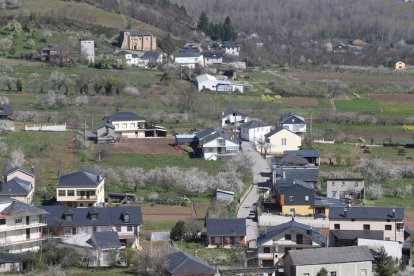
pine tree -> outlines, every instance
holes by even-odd
[[[204,31],[204,32],[208,31],[209,27],[209,20],[207,15],[205,11],[203,11],[200,16],[198,23],[198,29]]]
[[[381,247],[375,264],[374,269],[375,275],[380,276],[391,276],[395,275],[398,271],[397,265],[395,261],[394,261],[390,255],[389,257],[384,248],[385,247]]]
[[[229,16],[227,16],[224,23],[223,28],[222,35],[222,39],[226,41],[232,41],[236,39],[237,35],[234,27]]]
[[[185,232],[185,222],[183,221],[178,221],[174,227],[172,229],[170,233],[170,235],[171,239],[176,241],[179,240],[183,239]]]

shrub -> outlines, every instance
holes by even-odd
[[[408,132],[414,132],[414,125],[403,125],[402,127],[403,131]]]

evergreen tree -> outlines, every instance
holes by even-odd
[[[396,263],[392,258],[392,257],[387,254],[384,248],[385,247],[381,247],[379,251],[379,254],[375,263],[374,268],[375,275],[380,276],[391,276],[395,275],[398,271],[398,268]]]
[[[170,233],[170,235],[171,239],[176,241],[179,240],[183,239],[185,232],[185,222],[183,221],[178,221],[174,227],[172,229]]]
[[[234,27],[229,16],[227,16],[224,23],[222,30],[222,39],[226,41],[231,41],[236,39],[237,35]]]
[[[198,29],[203,31],[206,32],[209,30],[209,20],[207,15],[205,11],[203,11],[200,16],[198,23]]]

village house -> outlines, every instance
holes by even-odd
[[[281,126],[297,134],[301,134],[306,133],[306,123],[304,117],[298,115],[290,112],[289,113],[282,115],[280,119],[280,126]]]
[[[240,54],[240,45],[237,43],[233,41],[223,41],[221,45],[221,48],[225,51],[223,52],[227,55],[235,56],[238,57]]]
[[[198,91],[201,91],[205,89],[207,90],[219,92],[236,93],[243,93],[245,87],[241,84],[233,82],[226,80],[220,80],[218,79],[214,76],[208,74],[204,74],[196,77],[197,87],[198,85]]]
[[[202,52],[203,48],[202,50],[202,43],[189,42],[184,45],[183,49],[192,49],[196,50],[200,52]]]
[[[291,131],[283,127],[279,127],[264,135],[265,139],[266,146],[265,150],[265,154],[280,155],[284,153],[284,151],[291,150],[298,150],[301,145],[302,138],[298,135]]]
[[[119,48],[124,49],[138,51],[155,51],[157,46],[156,38],[151,32],[147,31],[129,31],[125,30],[120,32],[119,38],[118,43],[119,41]]]
[[[319,150],[290,150],[283,152],[286,154],[292,154],[301,157],[305,159],[311,164],[318,166],[320,165],[320,154]]]
[[[87,267],[105,267],[114,266],[113,261],[117,265],[123,264],[120,258],[120,249],[126,247],[121,244],[117,231],[101,231],[103,232],[83,233],[73,235],[61,240],[61,244],[63,248],[73,248],[80,254],[79,265]]]
[[[97,126],[96,133],[94,133],[93,138],[94,139],[96,143],[109,143],[114,142],[118,139],[118,135],[115,132],[115,126],[109,123],[105,122],[100,125]]]
[[[166,137],[167,131],[163,127],[157,126],[152,123],[146,121],[145,118],[133,112],[119,112],[115,114],[108,115],[103,118],[104,122],[113,125],[115,128],[115,133],[123,138],[137,138],[160,137]]]
[[[223,63],[222,56],[222,52],[216,51],[207,51],[202,53],[203,59],[203,66],[206,67],[217,65],[219,65]]]
[[[43,222],[43,218],[48,212],[34,206],[9,198],[0,198],[0,247],[3,251],[7,251],[10,253],[15,253],[29,251],[35,251],[39,250],[41,241],[45,239],[42,234],[42,228],[47,225]]]
[[[261,121],[257,120],[253,120],[249,121],[241,125],[240,126],[240,138],[245,141],[248,141],[256,143],[263,143],[265,140],[264,135],[268,133],[272,130],[273,127],[269,124],[264,123]]]
[[[325,268],[330,276],[354,276],[358,275],[363,276],[373,276],[373,264],[374,258],[367,246],[353,246],[351,247],[329,248],[319,248],[299,250],[290,250],[283,259],[284,265],[284,275],[289,276],[296,276],[300,275],[307,276],[316,276],[321,269]]]
[[[278,268],[279,262],[288,251],[295,250],[299,250],[316,247],[324,247],[328,244],[325,236],[321,235],[318,228],[313,228],[307,225],[296,222],[293,217],[292,220],[288,222],[279,225],[266,228],[264,233],[257,238],[257,254],[259,267],[266,268]]]
[[[100,174],[89,168],[85,168],[65,175],[60,176],[56,189],[57,198],[56,201],[69,207],[81,207],[96,206],[104,204],[105,200],[104,186],[105,178]]]
[[[6,104],[0,104],[0,120],[12,120],[13,112],[12,107],[10,105]]]
[[[247,115],[240,112],[232,108],[229,108],[223,111],[222,111],[220,119],[221,119],[221,126],[224,127],[232,125],[238,126],[243,124],[249,121],[249,117]]]
[[[162,64],[164,59],[164,55],[160,52],[156,51],[148,51],[144,52],[140,51],[122,50],[114,54],[121,61],[125,61],[125,63],[129,66],[143,68],[147,68],[150,66],[154,66],[158,64]]]
[[[40,207],[49,213],[45,218],[46,226],[45,233],[58,232],[61,237],[68,237],[82,233],[91,234],[95,232],[103,232],[112,231],[117,232],[120,242],[124,247],[128,242],[133,243],[134,249],[139,247],[140,226],[143,222],[140,206],[103,207],[70,208],[60,205]]]
[[[18,272],[23,273],[30,269],[35,260],[33,252],[27,251],[28,252],[16,253],[0,253],[0,273],[4,273],[9,272],[15,273]]]
[[[196,49],[187,48],[183,48],[175,55],[174,60],[175,63],[182,67],[186,67],[192,69],[196,68],[198,66],[203,66],[203,55]]]
[[[364,200],[364,178],[361,173],[341,172],[330,172],[326,180],[327,188],[327,197],[341,199],[346,199],[351,200],[355,199]]]
[[[46,45],[42,47],[37,49],[38,54],[41,62],[47,62],[57,64],[62,64],[67,63],[73,59],[75,59],[79,54],[79,52],[77,52],[73,51],[73,50],[69,44],[64,44],[60,45]]]
[[[227,135],[222,132],[218,131],[201,139],[202,145],[202,153],[205,160],[227,160],[233,157],[240,152],[240,141],[230,139]]]
[[[355,245],[358,238],[373,239],[395,241],[402,243],[404,242],[404,208],[374,207],[334,207],[330,209],[329,216],[329,246],[346,246]]]
[[[215,248],[219,247],[230,248],[234,246],[246,244],[246,219],[236,218],[206,218],[207,235],[208,243],[207,248]]]
[[[218,270],[210,265],[205,261],[195,256],[182,252],[175,252],[166,256],[166,275],[169,276],[219,276]]]
[[[21,167],[17,166],[17,167],[12,168],[3,173],[4,182],[0,184],[0,197],[5,198],[13,198],[20,201],[24,203],[31,204],[33,200],[33,197],[35,189],[35,176],[32,172],[25,169]]]

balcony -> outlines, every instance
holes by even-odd
[[[31,222],[28,224],[22,223],[15,225],[11,226],[5,225],[0,226],[0,232],[6,232],[16,230],[32,228],[37,227],[43,227],[48,225],[46,223],[38,222]]]
[[[96,201],[97,199],[97,197],[95,196],[77,196],[75,199],[75,200],[80,201]]]

